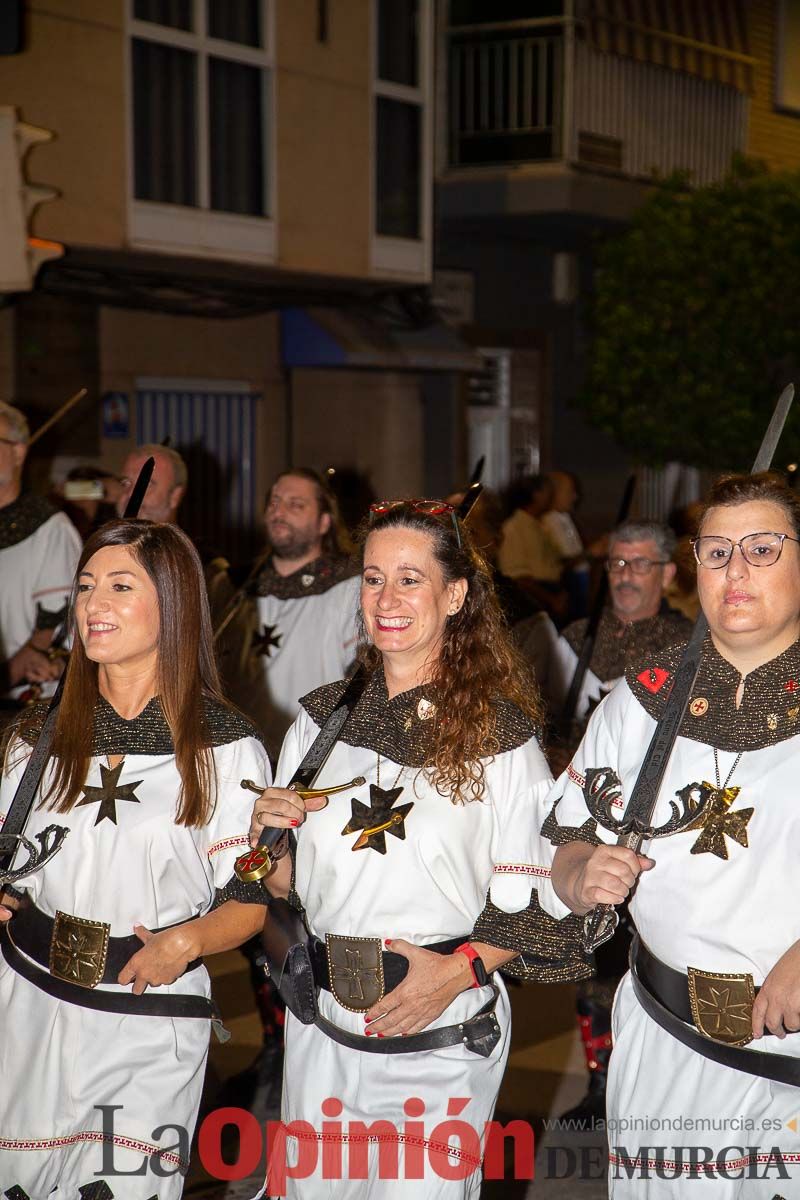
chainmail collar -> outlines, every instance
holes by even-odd
[[[393,761],[412,767],[424,767],[430,749],[436,714],[436,707],[429,688],[424,685],[401,693],[389,699],[383,669],[379,666],[372,674],[360,699],[338,739],[349,745],[369,749]],[[498,743],[497,753],[501,753],[518,748],[536,736],[536,730],[526,716],[511,701],[497,700],[494,704],[496,715],[494,735]],[[320,728],[338,703],[346,685],[344,680],[317,689],[301,699],[300,703]]]
[[[174,742],[158,697],[151,699],[139,715],[130,720],[123,719],[103,697],[98,697],[94,712],[92,756],[111,754],[170,755],[174,753]],[[225,745],[249,736],[261,740],[260,734],[242,715],[215,700],[206,697],[203,701],[203,745],[210,747]],[[32,721],[22,733],[23,739],[32,745],[37,731]],[[41,705],[42,721],[46,712],[46,705]]]
[[[672,642],[687,639],[691,629],[691,622],[682,614],[674,610],[662,599],[659,612],[651,617],[633,622],[622,621],[609,606],[603,613],[598,629],[589,666],[594,675],[603,683],[619,679],[624,673],[629,663],[639,661]],[[570,624],[562,633],[575,654],[579,657],[589,620],[583,619]]]
[[[751,751],[782,742],[800,733],[800,642],[796,642],[780,655],[746,675],[741,706],[736,707],[735,698],[742,676],[717,650],[711,638],[707,635],[697,679],[679,731],[682,736],[727,752]],[[625,677],[636,698],[649,714],[657,719],[664,707],[684,646],[676,643],[657,654],[648,656],[629,668]]]
[[[342,581],[352,577],[358,573],[358,569],[351,559],[345,556],[338,557],[322,555],[287,576],[280,575],[275,569],[271,557],[253,584],[253,594],[259,596],[274,596],[279,599],[294,599],[323,594]]]
[[[0,509],[0,550],[16,545],[29,537],[57,511],[46,499],[30,492],[22,492],[17,499]]]

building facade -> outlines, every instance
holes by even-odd
[[[91,394],[40,447],[59,474],[78,461],[118,467],[132,444],[166,437],[190,459],[187,527],[212,537],[223,534],[246,549],[268,480],[291,463],[344,467],[363,473],[380,494],[422,494],[429,485],[451,486],[465,471],[459,372],[476,361],[436,319],[428,296],[432,269],[434,9],[431,0],[239,0],[28,0],[21,46],[0,60],[0,105],[14,106],[21,120],[53,131],[55,138],[31,153],[26,177],[58,189],[58,197],[35,213],[32,233],[64,244],[65,255],[43,266],[31,292],[7,297],[0,313],[0,388],[39,422],[81,385]]]

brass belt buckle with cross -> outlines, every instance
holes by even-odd
[[[364,1012],[384,996],[385,988],[381,938],[360,938],[326,934],[326,944],[331,990],[340,1005],[352,1012]]]
[[[89,989],[96,987],[103,977],[105,971],[110,931],[110,924],[78,917],[57,910],[55,917],[50,947],[49,966],[51,975],[67,982]]]

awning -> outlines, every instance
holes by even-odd
[[[464,343],[454,329],[442,322],[434,322],[420,326],[396,323],[360,309],[310,308],[285,308],[281,314],[283,364],[290,368],[334,367],[428,372],[435,371],[474,371],[481,368],[481,360],[475,351]]]
[[[752,70],[755,60],[749,53],[745,9],[742,0],[580,0],[576,6],[581,25],[590,44],[602,51],[663,66],[708,80],[723,83],[749,93],[752,89]]]

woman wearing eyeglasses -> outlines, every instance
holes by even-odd
[[[538,697],[505,632],[485,564],[449,505],[437,501],[376,504],[362,550],[361,603],[369,681],[316,786],[364,776],[364,785],[307,805],[285,787],[270,788],[254,804],[253,840],[264,825],[298,830],[294,880],[284,859],[267,881],[271,892],[286,895],[292,883],[317,942],[312,952],[322,1023],[305,1026],[289,1015],[282,1116],[300,1136],[303,1178],[288,1182],[288,1196],[365,1198],[476,1197],[480,1190],[484,1127],[491,1118],[509,1047],[509,1007],[498,967],[523,977],[573,978],[587,970],[570,939],[575,923],[546,921],[536,894],[551,888],[537,834],[550,776],[536,736],[541,714]],[[285,785],[344,690],[338,682],[311,693],[284,743],[276,779]],[[328,1167],[342,1183],[325,1182],[322,1151],[311,1163],[301,1139],[321,1139],[324,1123],[344,1144],[329,1151]],[[365,1129],[375,1121],[379,1138],[368,1144]]]
[[[785,1124],[797,1118],[800,1072],[800,912],[794,896],[800,838],[798,771],[800,748],[800,501],[778,476],[764,475],[723,477],[712,489],[694,542],[700,603],[710,626],[702,660],[659,796],[652,827],[680,819],[680,831],[646,842],[644,855],[617,845],[615,831],[675,676],[681,647],[657,653],[638,663],[594,715],[574,760],[552,790],[556,802],[544,830],[557,845],[551,875],[559,901],[550,914],[586,913],[599,904],[620,904],[631,891],[630,912],[638,931],[629,972],[616,995],[607,1107],[611,1157],[610,1191],[616,1197],[683,1197],[691,1146],[707,1147],[700,1189],[713,1200],[796,1194],[785,1178],[797,1178],[797,1138]],[[634,1134],[613,1135],[624,1117]],[[625,1163],[620,1145],[637,1161]]]

